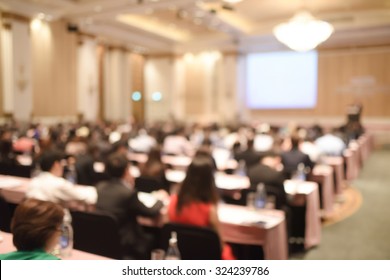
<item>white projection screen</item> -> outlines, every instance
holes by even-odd
[[[248,108],[253,109],[306,109],[315,107],[317,99],[317,52],[313,51],[303,53],[302,52],[287,52],[254,53],[247,56],[246,80],[246,103]]]

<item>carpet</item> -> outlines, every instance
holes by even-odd
[[[336,201],[334,205],[334,209],[333,213],[322,220],[322,225],[327,226],[332,225],[341,221],[349,217],[355,213],[360,207],[362,203],[362,194],[355,188],[351,187],[347,187],[344,191],[342,195],[336,197]]]

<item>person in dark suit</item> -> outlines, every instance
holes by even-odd
[[[75,167],[77,174],[77,183],[81,185],[95,185],[102,178],[106,178],[104,173],[98,174],[94,169],[94,163],[100,160],[100,151],[98,145],[89,145],[87,151],[89,151],[85,154],[78,155],[76,158]]]
[[[283,183],[287,178],[285,173],[277,169],[277,166],[280,162],[280,160],[276,154],[270,153],[264,156],[257,164],[248,169],[248,175],[251,185],[250,190],[255,191],[258,183],[265,183],[267,193],[275,196],[275,208],[282,209],[286,206],[287,198]]]
[[[302,163],[304,164],[305,168],[309,168],[310,170],[314,167],[314,163],[311,161],[309,156],[299,150],[300,139],[299,137],[295,135],[291,137],[291,149],[288,151],[282,153],[281,156],[282,163],[284,167],[284,171],[290,178],[297,169],[299,164]]]
[[[98,199],[96,205],[96,209],[113,215],[117,220],[119,227],[119,233],[125,254],[124,258],[135,259],[149,259],[151,249],[153,242],[153,236],[147,234],[137,222],[137,216],[154,217],[160,215],[160,210],[163,206],[162,202],[158,201],[150,208],[146,207],[138,198],[137,192],[134,188],[133,183],[133,179],[128,171],[129,163],[124,154],[111,154],[106,163],[106,170],[112,179],[102,182],[97,185]]]
[[[234,157],[237,162],[239,162],[242,160],[245,162],[246,170],[247,171],[252,167],[259,163],[260,159],[267,154],[265,153],[267,152],[259,152],[254,150],[254,139],[248,139],[247,143],[247,147],[246,150],[235,153]]]

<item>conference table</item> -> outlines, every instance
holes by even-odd
[[[61,258],[64,260],[110,260],[112,259],[106,257],[97,255],[82,251],[74,249],[73,248],[71,255],[68,257]],[[16,251],[16,249],[12,241],[12,233],[0,232],[0,254]]]
[[[290,205],[295,206],[306,206],[305,217],[305,229],[304,248],[309,249],[320,244],[321,240],[321,219],[319,203],[319,191],[318,184],[315,182],[288,180],[284,181],[285,192],[290,196],[289,201]]]
[[[184,170],[190,165],[192,161],[192,157],[181,155],[163,155],[161,158],[164,163],[172,167],[172,168]],[[215,155],[215,160],[217,167],[217,169],[222,171],[225,170],[232,169],[232,170],[236,169],[238,165],[237,161],[233,159],[227,158],[223,155],[221,160],[220,158],[223,153],[216,150],[216,152],[212,154]],[[129,152],[128,155],[128,159],[133,162],[140,163],[145,163],[148,158],[147,154],[141,153],[137,153]]]
[[[265,209],[257,212],[247,207],[227,204],[220,204],[218,208],[219,214],[224,232],[223,236],[226,241],[235,242],[246,244],[263,245],[266,259],[287,259],[288,253],[287,246],[286,225],[284,217],[284,212],[273,209]],[[305,225],[305,249],[320,244],[321,238],[319,205],[318,184],[314,182],[302,182],[298,185],[289,183],[287,180],[285,186],[286,192],[292,196],[295,203],[306,204]],[[28,187],[28,183],[30,179],[17,177],[0,175],[0,192],[6,201],[17,204],[23,200]],[[151,222],[147,219],[140,218],[142,223],[146,225],[160,225],[165,222],[164,216]],[[77,188],[83,188],[83,186],[74,186]],[[263,219],[269,223],[262,223]],[[235,212],[239,213],[238,215],[232,214]],[[242,184],[237,183],[237,187]],[[240,222],[239,218],[243,219]]]
[[[322,216],[327,217],[331,215],[333,211],[334,195],[335,191],[334,184],[334,172],[332,167],[328,165],[315,165],[311,173],[308,178],[309,181],[313,181],[318,183],[322,187],[320,188],[321,192],[320,200],[321,204],[320,207],[322,211]]]
[[[321,240],[321,220],[319,192],[318,183],[315,182],[287,180],[284,183],[286,193],[289,195],[290,204],[294,206],[306,206],[305,217],[305,229],[304,248],[309,249],[320,244]],[[258,228],[248,227],[250,223],[249,220],[253,218],[252,225],[256,219],[256,215],[258,215],[258,221],[262,220],[261,212],[253,212],[253,210],[245,206],[241,206],[228,204],[219,204],[218,215],[225,229],[224,238],[227,241],[242,244],[262,245],[263,239],[255,239],[256,233],[258,238],[261,236],[265,237],[263,233],[259,235]],[[164,217],[159,217],[153,220],[140,217],[139,222],[148,226],[161,226],[165,222]],[[156,202],[150,194],[140,193],[138,198],[147,205],[151,206]],[[262,209],[263,213],[279,213],[275,215],[282,215],[282,211],[271,209]],[[267,229],[267,234],[275,233],[273,234],[280,234],[281,227],[273,229]],[[242,189],[241,184],[236,184]],[[267,236],[268,240],[273,237]],[[271,245],[275,241],[270,241]],[[268,246],[265,251],[269,249]]]
[[[220,222],[222,239],[226,242],[248,245],[258,245],[263,247],[264,255],[265,259],[272,260],[284,260],[288,259],[287,233],[286,226],[285,215],[283,211],[272,209],[260,209],[258,210],[244,206],[232,205],[231,204],[219,203],[217,208]],[[167,218],[166,207],[161,216],[154,218],[138,217],[138,222],[145,226],[162,227],[168,220]],[[153,193],[138,192],[138,197],[145,205],[152,206],[156,200]],[[170,201],[165,201],[166,206]]]
[[[288,246],[285,216],[283,211],[271,209],[265,209],[255,210],[248,207],[228,204],[220,204],[218,207],[218,215],[221,227],[221,234],[224,241],[233,243],[249,245],[257,245],[262,246],[265,259],[270,260],[284,260],[288,259]]]
[[[247,176],[243,176],[232,174],[227,174],[223,172],[215,172],[215,178],[216,186],[221,189],[230,190],[237,190],[249,188],[250,184],[249,178]],[[165,173],[166,178],[169,182],[174,183],[180,183],[184,180],[186,175],[186,171],[181,169],[167,169]],[[135,178],[140,177],[140,171],[137,166],[131,165],[129,169],[130,174]],[[94,162],[94,168],[95,172],[99,172],[100,173],[104,172],[105,167],[102,162]]]
[[[221,220],[222,236],[225,241],[246,244],[259,245],[263,246],[266,259],[288,259],[288,253],[286,227],[284,212],[274,209],[255,211],[247,207],[224,204],[220,204],[218,208],[218,214]],[[30,179],[10,176],[0,176],[0,192],[6,201],[18,204],[25,198],[25,194],[28,187],[28,183]],[[156,220],[151,220],[147,218],[140,217],[140,222],[146,225],[161,225],[165,220],[163,216]],[[150,201],[151,194],[141,193],[140,200],[150,199],[144,204],[154,203]],[[74,187],[82,188],[82,186],[76,186]]]
[[[340,156],[325,156],[320,159],[323,163],[332,167],[334,172],[335,191],[336,195],[338,195],[342,194],[345,187],[345,185],[344,178],[345,180],[344,171],[344,158]]]

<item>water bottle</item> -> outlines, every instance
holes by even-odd
[[[38,175],[42,172],[40,166],[37,164],[36,164],[31,173],[31,178],[36,178],[34,177],[40,176]]]
[[[263,183],[259,183],[257,186],[257,189],[255,195],[255,202],[254,200],[255,208],[257,209],[261,209],[265,208],[267,195],[266,192],[265,186]]]
[[[296,174],[294,179],[300,181],[304,181],[306,180],[306,176],[305,167],[303,163],[299,163],[297,169]]]
[[[77,174],[75,168],[75,166],[73,165],[69,165],[68,170],[65,177],[67,178],[65,179],[73,184],[76,184],[77,182]]]
[[[73,247],[73,233],[72,220],[71,215],[68,209],[64,209],[64,214],[63,223],[61,226],[62,233],[60,237],[59,248],[60,246],[60,257],[65,258],[70,257],[72,253]]]
[[[169,240],[169,247],[168,247],[165,259],[168,260],[179,260],[181,259],[181,255],[177,245],[177,233],[174,231],[171,232],[171,237]]]
[[[246,176],[246,164],[244,160],[239,160],[237,169],[236,170],[235,174],[241,176]]]

